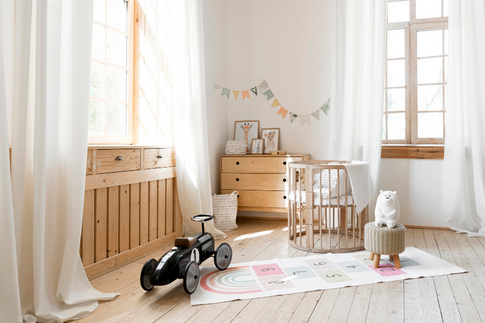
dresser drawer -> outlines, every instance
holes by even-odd
[[[227,189],[234,190],[260,190],[264,191],[269,190],[285,190],[288,183],[287,179],[286,174],[226,174],[222,173],[221,176],[221,189],[223,190]]]
[[[263,174],[285,174],[287,170],[287,164],[290,162],[297,161],[301,160],[301,157],[297,158],[287,157],[223,157],[221,163],[222,167],[221,168],[222,173],[240,173]]]
[[[90,175],[92,174],[93,164],[93,150],[89,149],[88,148],[87,155],[86,171],[86,175]]]
[[[126,171],[141,170],[140,155],[140,149],[121,149],[117,150],[113,149],[98,149],[97,152],[97,174]]]
[[[238,206],[241,207],[287,207],[287,196],[285,191],[238,191]],[[233,192],[233,190],[222,190],[222,194],[229,194]]]
[[[148,148],[144,150],[144,169],[148,169],[164,167],[168,167],[175,166],[175,152],[173,148],[159,149]]]

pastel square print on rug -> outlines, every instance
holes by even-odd
[[[223,271],[219,271],[214,266],[200,267],[200,285],[191,296],[191,305],[215,303],[230,301],[240,299],[247,299],[305,292],[317,290],[338,288],[424,277],[446,275],[465,272],[465,270],[444,260],[413,247],[408,247],[400,256],[402,269],[395,268],[393,263],[386,259],[381,258],[380,268],[373,268],[373,261],[369,260],[369,252],[365,251],[346,253],[330,254],[280,259],[265,260],[235,264]]]

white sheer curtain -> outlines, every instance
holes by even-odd
[[[329,136],[328,141],[330,158],[350,160],[361,160],[369,162],[375,192],[377,186],[381,155],[382,116],[384,101],[386,43],[387,1],[381,0],[338,0],[336,6],[335,33],[335,45],[333,49],[335,60],[335,65],[332,76],[333,84],[331,99],[331,111],[332,119],[329,123]]]
[[[450,227],[460,232],[472,235],[485,235],[485,87],[485,4],[483,0],[450,0],[449,19],[449,58],[448,101],[446,115],[446,127],[444,181],[444,197],[447,220]]]
[[[175,36],[172,40],[170,52],[170,62],[173,68],[173,102],[175,145],[177,167],[177,186],[181,210],[184,222],[184,233],[188,236],[193,236],[201,231],[201,224],[190,220],[193,215],[204,213],[212,214],[211,186],[209,160],[207,120],[205,90],[206,92],[204,57],[203,6],[202,1],[192,0],[171,2],[173,28],[171,29]],[[206,224],[206,230],[218,238],[225,238],[225,234],[215,228],[212,220]]]
[[[117,294],[105,294],[94,289],[86,277],[79,254],[79,247],[81,231],[87,146],[91,40],[93,1],[59,0],[36,1],[12,0],[2,0],[0,7],[1,11],[0,86],[0,247],[2,258],[0,265],[0,322],[38,322],[62,322],[88,315],[98,306],[98,300],[111,300]],[[8,128],[11,133],[12,160],[10,169],[8,158]],[[5,39],[12,39],[13,47],[3,43]],[[7,128],[8,113],[13,121]],[[9,14],[16,17],[6,23]]]

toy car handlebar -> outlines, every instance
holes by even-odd
[[[207,214],[199,214],[201,215],[196,215],[191,218],[193,221],[200,222],[205,222],[209,221],[213,219],[213,215]]]

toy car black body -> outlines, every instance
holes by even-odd
[[[202,214],[192,217],[193,221],[201,222],[202,226],[202,232],[194,237],[186,238],[177,238],[172,249],[163,255],[159,260],[153,259],[148,260],[143,267],[141,272],[140,281],[142,288],[146,291],[150,291],[156,286],[169,284],[178,278],[183,279],[184,290],[191,295],[197,288],[200,278],[199,265],[204,261],[210,257],[214,257],[214,264],[220,270],[224,270],[230,265],[232,258],[232,248],[226,243],[222,243],[214,252],[215,246],[213,235],[204,231],[204,222],[214,219],[212,215]]]

